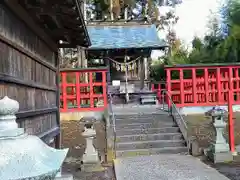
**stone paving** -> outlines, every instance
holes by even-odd
[[[227,177],[232,180],[240,180],[240,163],[238,162],[224,163],[218,164],[214,164],[208,161],[205,161],[205,163],[210,165],[212,167],[219,171],[219,172],[223,174]],[[239,157],[238,158],[239,160]]]
[[[75,180],[115,180],[115,178],[112,166],[106,167],[104,167],[104,170],[91,172],[88,172],[77,170],[78,165],[75,163],[73,162],[69,164],[64,164],[63,169],[63,173],[69,173],[73,175],[74,179]]]
[[[181,155],[176,155],[170,154],[168,155],[158,155],[146,156],[132,157],[115,160],[114,165],[115,166],[116,178],[118,180],[230,180],[213,168],[203,163],[198,159],[191,156]]]

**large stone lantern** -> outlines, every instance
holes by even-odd
[[[19,104],[17,101],[10,99],[6,96],[0,100],[0,179],[3,180],[53,180],[59,171],[68,151],[68,149],[59,150],[49,147],[36,136],[25,134],[23,128],[19,128],[16,122],[16,118],[15,114],[19,109]]]
[[[218,107],[214,107],[214,108],[207,112],[206,114],[212,118],[212,123],[216,133],[216,137],[214,143],[213,141],[209,148],[205,150],[205,154],[215,163],[228,162],[233,160],[233,157],[229,149],[229,145],[223,135],[224,130],[226,127],[227,123],[225,122],[224,121],[224,115],[226,112],[226,111]]]

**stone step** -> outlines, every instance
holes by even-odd
[[[117,123],[116,129],[140,129],[138,128],[142,129],[144,128],[146,129],[158,127],[177,127],[177,124],[176,123],[172,121],[173,122],[163,122],[159,121],[161,122],[147,123],[133,123],[129,124],[129,121],[127,124],[123,123]]]
[[[146,129],[142,128],[136,129],[124,129],[118,130],[117,128],[116,132],[116,135],[119,136],[128,135],[145,134],[149,134],[166,133],[173,133],[180,132],[179,127],[167,127],[163,128],[154,128]]]
[[[169,147],[159,148],[143,149],[126,150],[122,151],[116,151],[116,156],[119,157],[124,157],[141,156],[149,155],[162,154],[187,154],[188,152],[188,148],[186,147],[182,147],[183,146],[179,147]]]
[[[153,118],[166,117],[167,114],[168,115],[166,112],[160,113],[151,113],[151,110],[150,112],[147,110],[141,113],[140,112],[138,113],[131,113],[131,114],[126,112],[124,113],[115,114],[115,117],[120,119],[131,118],[140,118],[142,119],[151,117]],[[167,116],[168,117],[170,116]]]
[[[150,98],[152,99],[143,99],[141,100],[141,104],[149,104],[147,103],[157,104],[157,100]]]
[[[172,119],[168,118],[153,118],[155,119],[149,118],[150,119],[146,118],[144,119],[140,118],[138,119],[131,118],[127,119],[116,119],[116,125],[129,124],[138,124],[136,123],[140,124],[149,123],[153,124],[168,123],[174,123],[174,121]]]
[[[182,140],[183,138],[182,134],[180,133],[163,133],[159,134],[148,134],[150,135],[142,134],[133,135],[117,136],[116,138],[116,142],[125,142],[142,141],[146,141],[163,140]]]
[[[123,150],[140,149],[159,148],[168,147],[178,147],[185,146],[186,144],[184,140],[154,140],[152,141],[141,141],[123,142],[118,142],[116,145],[116,149],[119,150]]]
[[[139,97],[144,99],[145,98],[153,97],[151,98],[156,98],[157,97],[156,94],[149,94],[147,95],[142,95]]]

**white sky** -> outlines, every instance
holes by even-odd
[[[220,5],[223,0],[184,0],[181,4],[177,6],[175,10],[176,14],[179,18],[179,20],[175,27],[176,29],[177,36],[184,44],[187,48],[191,48],[191,42],[195,35],[201,38],[205,35],[208,29],[207,26],[211,12],[215,13],[218,12]],[[166,7],[162,7],[158,10],[160,10],[160,14],[164,14],[170,8]],[[155,51],[152,53],[152,57],[155,58],[161,54],[159,51]],[[165,36],[165,32],[159,32],[159,37],[161,38]]]

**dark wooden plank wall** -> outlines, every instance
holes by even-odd
[[[55,50],[51,49],[32,31],[6,7],[0,4],[0,98],[6,95],[13,99],[17,100],[20,104],[20,112],[17,114],[20,127],[24,127],[27,133],[38,135],[47,142],[49,138],[56,136],[59,132],[58,97],[56,72],[58,71],[57,64],[57,49]]]

